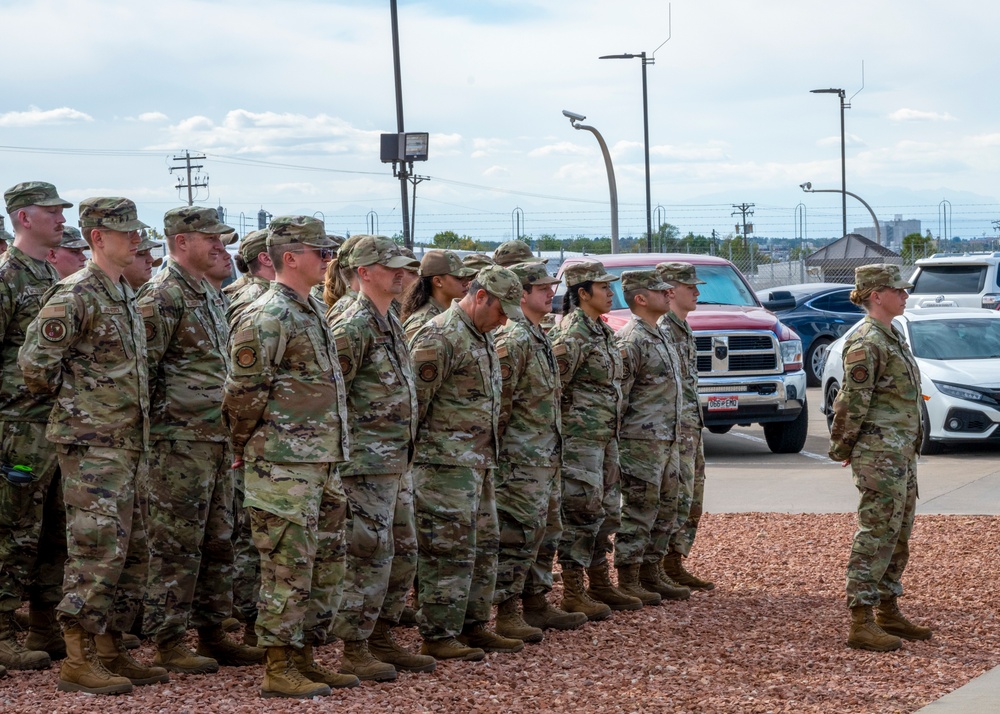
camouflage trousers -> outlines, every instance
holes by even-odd
[[[553,589],[553,565],[563,531],[562,518],[562,488],[560,475],[550,493],[544,528],[534,561],[530,565],[526,576],[522,595],[526,596],[547,593]]]
[[[144,606],[144,631],[158,644],[172,642],[184,636],[188,626],[201,627],[219,624],[231,614],[234,570],[233,525],[234,486],[229,448],[225,442],[163,440],[155,443],[151,451],[148,537],[150,553],[148,583]]]
[[[63,569],[66,558],[66,524],[61,481],[55,449],[45,436],[46,423],[20,422],[0,422],[0,463],[6,466],[24,465],[32,468],[32,482],[25,484],[11,483],[0,475],[0,611],[12,611],[20,607],[25,596],[35,609],[52,609],[62,598]]]
[[[245,497],[244,467],[233,469],[234,485],[234,497],[233,512],[234,516],[233,539],[234,558],[233,577],[233,612],[246,620],[256,618],[259,595],[260,569],[260,556],[253,543],[249,514],[243,505]]]
[[[585,437],[565,437],[564,442],[561,474],[563,531],[559,544],[559,562],[565,568],[587,568],[604,564],[612,548],[611,537],[618,531],[621,520],[621,490],[618,445],[617,438],[601,444]]]
[[[909,558],[909,539],[913,528],[917,495],[916,457],[894,452],[877,452],[858,455],[856,451],[852,461],[854,480],[860,495],[858,511],[858,529],[854,537],[847,569],[846,592],[848,607],[867,605],[878,605],[881,600],[902,595],[903,590],[901,578]]]
[[[440,639],[460,634],[465,624],[489,621],[495,585],[499,536],[492,470],[435,464],[416,464],[413,469],[418,551],[418,622],[421,635],[428,639]]]
[[[703,510],[705,479],[705,467],[701,427],[688,424],[677,424],[677,438],[679,461],[678,479],[679,483],[677,517],[669,543],[670,552],[677,552],[686,557],[690,554]]]
[[[658,563],[670,550],[670,542],[675,530],[678,516],[680,493],[680,464],[679,445],[676,440],[670,443],[669,459],[661,480],[658,509],[651,529],[650,540],[643,557],[643,563]]]
[[[96,446],[57,444],[58,458],[63,480],[63,492],[67,522],[67,557],[63,586],[63,598],[58,607],[59,619],[65,624],[78,623],[89,633],[100,634],[108,630],[128,632],[133,624],[145,591],[149,555],[144,511],[140,490],[146,478],[147,457],[145,452]]]
[[[559,467],[536,467],[505,462],[500,464],[495,471],[496,504],[499,526],[499,551],[494,602],[499,603],[523,593],[528,573],[533,567],[544,568],[538,561],[541,546],[546,532],[550,506],[554,494],[560,491]],[[551,579],[552,556],[550,552],[547,567]]]
[[[406,471],[400,481],[392,525],[393,555],[386,590],[382,604],[380,617],[397,624],[401,616],[416,575],[418,552],[415,521],[413,476],[411,470]]]
[[[364,640],[368,638],[381,611],[389,582],[394,553],[393,525],[399,488],[403,474],[343,474],[341,477],[349,508],[346,528],[348,536],[346,567],[341,604],[334,622],[333,633],[339,638],[346,641]]]
[[[325,644],[341,601],[347,547],[345,530],[347,499],[334,465],[329,463],[273,463],[258,459],[249,463],[247,469],[247,495],[253,540],[260,554],[260,600],[255,628],[260,647],[289,646],[300,648],[305,644]],[[259,481],[283,485],[287,497],[281,498],[272,493],[258,492],[254,485]]]
[[[622,504],[621,523],[615,542],[615,566],[636,565],[643,563],[645,553],[651,544],[651,534],[656,520],[660,512],[660,502],[663,480],[669,479],[668,470],[673,442],[649,439],[622,439],[619,444],[620,454]]]

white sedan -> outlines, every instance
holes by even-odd
[[[915,308],[894,319],[894,323],[904,334],[916,358],[921,372],[922,416],[924,423],[924,438],[921,454],[940,453],[945,442],[977,442],[1000,439],[1000,311],[975,308]],[[832,405],[843,381],[843,351],[845,339],[855,331],[856,326],[830,345],[822,373],[823,405],[821,410],[827,417],[828,427],[832,422]]]

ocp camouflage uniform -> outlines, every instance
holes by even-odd
[[[231,284],[223,287],[222,292],[228,299],[225,317],[228,325],[232,327],[237,324],[246,308],[269,288],[271,283],[268,279],[253,274],[244,274]]]
[[[336,301],[333,305],[329,307],[326,313],[326,318],[328,323],[334,320],[354,303],[358,297],[359,293],[354,290],[348,289],[348,291]]]
[[[589,318],[581,308],[576,308],[549,332],[562,386],[561,404],[563,432],[562,482],[563,533],[559,549],[559,561],[563,568],[587,568],[604,565],[611,550],[610,537],[617,532],[621,520],[618,438],[622,412],[621,380],[623,373],[621,354],[611,329],[602,320]]]
[[[256,628],[260,647],[301,646],[324,642],[339,604],[344,573],[346,498],[335,467],[350,455],[345,392],[335,347],[322,316],[322,304],[311,298],[303,299],[289,287],[276,282],[248,308],[232,339],[232,366],[224,388],[223,411],[232,433],[234,453],[246,460],[246,507],[250,510],[253,538],[261,557],[260,605]]]
[[[0,258],[0,411],[0,464],[7,468],[19,465],[31,467],[31,483],[15,484],[0,476],[0,613],[10,613],[19,608],[26,594],[33,609],[52,610],[62,598],[63,567],[66,557],[66,522],[56,453],[44,435],[53,400],[52,394],[34,394],[28,390],[17,362],[17,356],[31,322],[39,311],[43,295],[59,278],[49,261],[33,259],[12,244]]]
[[[412,338],[411,345],[420,416],[416,439],[413,471],[418,547],[418,618],[420,633],[427,639],[442,639],[460,634],[465,624],[489,621],[494,590],[499,537],[492,470],[497,466],[497,432],[501,375],[492,335],[480,333],[456,301],[450,308],[425,324]]]
[[[621,525],[615,541],[615,565],[620,566],[659,562],[665,552],[658,552],[651,539],[652,528],[660,508],[661,491],[669,495],[677,491],[677,473],[669,470],[676,437],[677,416],[681,406],[681,381],[676,353],[664,334],[638,317],[634,316],[616,335],[624,366],[622,389],[624,403],[620,442],[620,456],[623,504]]]
[[[350,503],[347,571],[343,599],[333,628],[336,636],[346,641],[367,640],[382,610],[389,621],[398,621],[416,569],[415,530],[412,499],[398,499],[399,491],[408,480],[407,475],[416,427],[417,406],[411,360],[400,323],[391,313],[383,317],[368,296],[360,293],[350,306],[330,322],[347,391],[347,401],[352,449],[351,461],[337,467]],[[399,544],[395,542],[395,521],[410,523]]]
[[[138,486],[146,477],[149,436],[149,405],[144,328],[131,288],[123,278],[116,283],[92,260],[83,269],[62,281],[49,292],[39,313],[28,328],[18,359],[27,388],[35,394],[55,396],[45,436],[56,445],[62,476],[68,535],[68,552],[59,617],[67,625],[78,624],[92,634],[131,629],[146,583],[148,548]]]
[[[494,601],[499,603],[516,596],[548,592],[552,586],[552,552],[539,553],[547,528],[561,532],[560,503],[561,414],[559,400],[560,386],[551,344],[543,331],[526,319],[511,319],[496,332],[496,350],[499,358],[502,383],[499,424],[500,456],[495,474],[497,510],[500,530],[500,545]]]
[[[446,308],[442,306],[431,296],[426,303],[409,315],[402,325],[407,340],[412,343],[413,337],[421,327],[433,318],[445,311]]]
[[[144,320],[151,386],[151,433],[149,527],[150,565],[144,613],[144,629],[158,645],[183,638],[189,624],[199,628],[219,625],[232,611],[233,561],[233,481],[228,431],[222,421],[221,405],[223,380],[229,368],[228,331],[221,295],[204,280],[199,280],[173,260],[139,290],[138,305]]]
[[[874,605],[902,594],[901,576],[909,558],[908,542],[913,526],[917,493],[916,463],[922,436],[919,368],[901,333],[894,327],[890,328],[867,316],[860,327],[851,334],[844,347],[844,383],[834,404],[830,457],[839,461],[850,459],[855,484],[859,491],[858,530],[855,534],[847,570],[847,602],[849,607]]]
[[[682,386],[682,404],[677,424],[678,473],[678,487],[677,508],[673,518],[672,532],[669,538],[669,552],[675,552],[687,557],[692,549],[703,510],[705,479],[705,468],[702,435],[703,420],[698,391],[697,349],[693,333],[687,322],[671,311],[658,320],[658,324],[677,352]]]

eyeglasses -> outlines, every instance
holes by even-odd
[[[328,247],[318,248],[304,245],[303,250],[291,251],[300,253],[306,251],[306,250],[317,253],[322,260],[331,260],[335,255],[334,249]]]

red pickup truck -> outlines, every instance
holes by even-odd
[[[699,388],[705,425],[712,433],[727,433],[734,425],[747,426],[760,422],[769,448],[776,453],[798,453],[804,446],[808,429],[808,416],[806,400],[806,376],[803,370],[802,346],[798,335],[762,306],[746,279],[730,261],[719,257],[692,254],[644,253],[607,255],[567,258],[558,270],[560,278],[566,266],[586,260],[600,260],[610,273],[618,275],[627,270],[653,269],[659,262],[678,261],[694,264],[701,280],[698,308],[687,317],[697,341]],[[615,292],[614,309],[603,318],[616,331],[632,316],[623,299],[620,282],[611,284]],[[561,298],[557,297],[555,307],[561,306]]]

